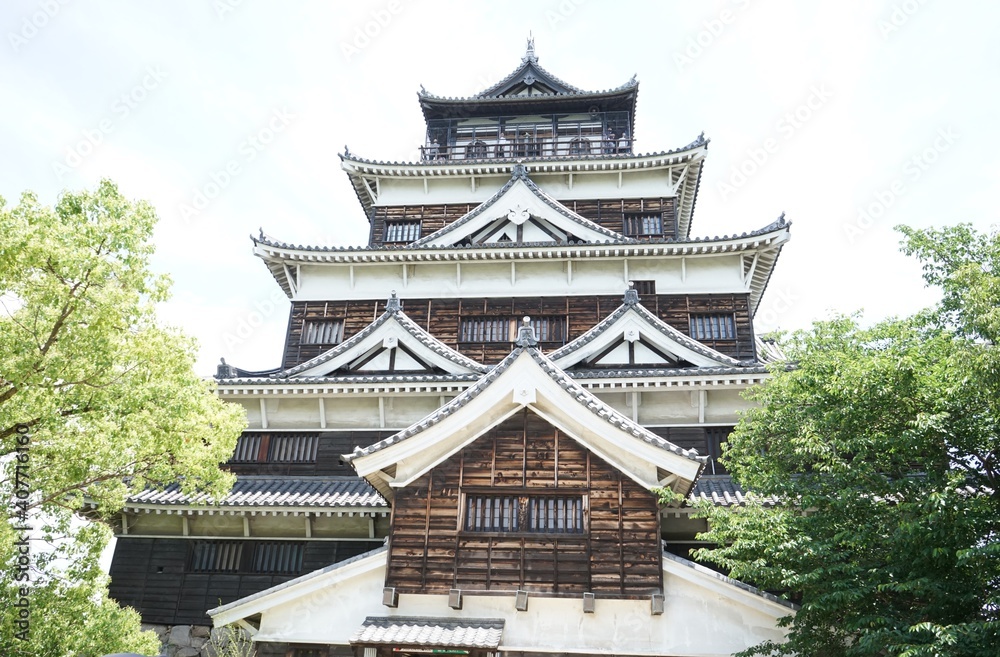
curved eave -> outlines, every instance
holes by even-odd
[[[224,515],[297,516],[302,515],[325,516],[387,516],[390,512],[385,502],[381,504],[365,505],[285,505],[277,504],[255,505],[208,505],[127,503],[123,508],[123,512],[163,515]]]
[[[316,247],[293,245],[264,238],[255,240],[254,253],[263,260],[289,298],[294,297],[288,275],[297,265],[408,264],[438,262],[488,262],[530,260],[561,260],[585,258],[674,257],[710,256],[743,253],[758,253],[758,261],[750,281],[751,313],[755,313],[783,244],[788,240],[790,223],[780,220],[761,230],[734,237],[729,236],[687,241],[638,241],[626,243],[553,244],[465,247],[380,248]]]
[[[312,397],[365,394],[422,394],[426,395],[459,394],[476,383],[481,378],[477,375],[467,375],[462,377],[422,377],[424,380],[403,381],[403,376],[391,381],[389,377],[367,377],[355,380],[325,378],[278,380],[269,378],[255,379],[232,379],[220,381],[216,391],[219,396],[235,400],[240,397],[248,398],[297,396]],[[762,365],[750,367],[670,369],[666,368],[566,370],[566,374],[584,388],[594,391],[632,389],[742,388],[759,383],[769,376],[767,368]]]
[[[376,201],[366,177],[406,179],[462,178],[469,177],[498,176],[510,177],[513,165],[521,163],[528,167],[530,174],[609,173],[659,169],[681,165],[692,167],[677,194],[683,199],[678,210],[679,234],[687,237],[690,226],[704,158],[707,153],[708,141],[700,137],[692,143],[674,150],[642,154],[599,154],[583,156],[496,158],[477,160],[439,161],[432,163],[367,160],[348,152],[339,155],[342,169],[347,173],[366,215],[370,215]]]
[[[634,118],[639,83],[630,81],[618,88],[600,91],[590,91],[526,95],[500,96],[446,97],[437,96],[427,93],[418,93],[419,104],[426,120],[506,113],[538,112],[546,108],[564,108],[568,106],[585,107],[596,105],[603,109],[614,107],[620,111],[629,111]]]

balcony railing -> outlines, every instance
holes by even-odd
[[[570,157],[594,155],[632,154],[633,142],[629,133],[628,112],[596,112],[591,114],[539,116],[533,117],[496,117],[485,119],[458,119],[429,121],[425,145],[420,147],[422,160],[478,160],[508,158]]]

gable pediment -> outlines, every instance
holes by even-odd
[[[368,447],[359,449],[344,458],[387,498],[392,498],[394,489],[406,486],[525,407],[645,488],[668,485],[685,495],[697,476],[705,458],[670,443],[623,416],[576,383],[535,348],[519,348],[471,387],[436,412],[405,430]],[[394,477],[386,475],[390,467],[396,468]]]
[[[649,368],[740,367],[741,362],[704,345],[667,324],[640,304],[636,293],[631,289],[626,295],[625,303],[597,325],[576,339],[549,355],[553,362],[563,369],[621,368],[645,367]]]
[[[276,378],[298,378],[348,376],[362,374],[428,374],[481,375],[487,368],[442,343],[404,315],[397,300],[391,299],[386,312],[373,323],[345,342],[306,362],[277,374]]]
[[[456,221],[441,229],[410,244],[416,246],[484,245],[510,243],[599,243],[628,241],[623,235],[607,229],[570,210],[541,190],[528,176],[523,165],[515,165],[512,177],[494,196]]]

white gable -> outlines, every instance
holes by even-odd
[[[487,368],[445,345],[425,331],[397,310],[388,312],[350,339],[319,356],[279,374],[282,378],[325,377],[343,374],[362,373],[429,373],[441,370],[449,374],[482,374]]]
[[[549,355],[553,362],[562,369],[577,367],[714,367],[740,367],[740,362],[700,343],[668,325],[639,304],[636,294],[630,291],[624,304],[603,321],[576,339]]]
[[[516,168],[512,178],[496,195],[453,223],[411,244],[411,246],[450,246],[458,244],[541,243],[626,241],[624,236],[606,229],[563,206],[540,190],[527,176],[522,169]]]
[[[523,408],[527,408],[644,487],[671,486],[679,493],[686,494],[700,470],[703,459],[693,452],[683,450],[629,420],[583,389],[534,349],[520,349],[475,384],[437,412],[398,434],[345,457],[374,487],[391,500],[395,488],[404,487],[484,434],[493,427]]]

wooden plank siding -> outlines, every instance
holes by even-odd
[[[676,199],[672,197],[654,197],[656,198],[571,200],[561,201],[564,206],[607,229],[624,234],[624,218],[626,214],[661,214],[663,233],[648,238],[676,238]],[[478,204],[440,204],[436,205],[412,205],[375,207],[372,212],[370,246],[391,246],[406,243],[387,239],[386,222],[419,222],[420,228],[416,238],[425,237],[459,219],[476,208]]]
[[[232,572],[208,573],[187,572],[191,539],[118,537],[110,570],[109,595],[121,604],[136,607],[145,623],[212,625],[206,610],[258,592],[334,563],[350,558],[381,546],[383,540],[363,541],[305,541],[301,572],[293,575],[273,575]]]
[[[460,318],[508,316],[512,318],[554,316],[566,317],[566,341],[541,343],[542,350],[554,350],[590,329],[622,304],[622,295],[571,297],[428,299],[406,299],[402,305],[407,316],[444,343],[478,361],[489,364],[498,362],[513,350],[513,342],[459,343]],[[736,359],[756,359],[748,294],[682,295],[661,295],[642,296],[642,305],[682,333],[689,334],[691,314],[724,313],[734,315],[735,339],[701,340],[704,344]],[[288,368],[311,359],[330,349],[330,345],[302,344],[304,322],[331,318],[343,320],[344,326],[344,340],[366,327],[385,310],[385,298],[377,300],[292,302],[283,365]]]
[[[454,587],[470,591],[513,591],[519,589],[548,594],[579,594],[589,591],[608,597],[644,596],[660,590],[662,583],[657,497],[526,409],[513,416],[396,494],[393,510],[386,584],[403,593],[445,593]],[[464,531],[462,524],[463,495],[485,493],[500,495],[562,494],[583,496],[584,524],[582,533],[549,533]]]

